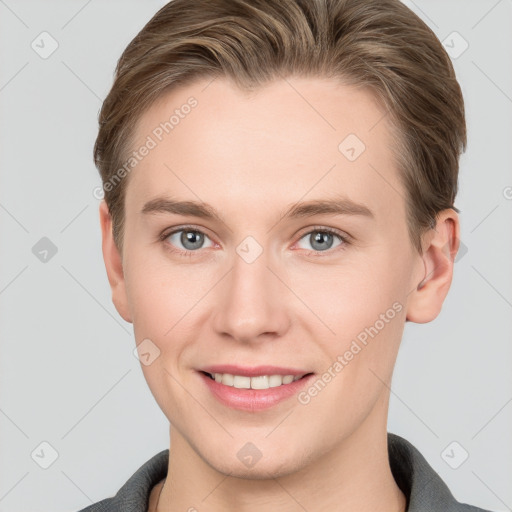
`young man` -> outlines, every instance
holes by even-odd
[[[450,287],[459,240],[458,210],[453,205],[457,191],[458,159],[466,144],[464,101],[449,58],[434,34],[415,14],[397,0],[174,0],[161,9],[128,46],[118,64],[115,81],[101,112],[94,158],[102,176],[105,198],[100,207],[104,259],[116,309],[133,326],[144,375],[155,398],[170,423],[170,448],[154,456],[113,496],[83,510],[92,511],[332,511],[440,512],[483,510],[458,502],[413,444],[387,431],[389,388],[405,322],[428,323],[437,317]]]

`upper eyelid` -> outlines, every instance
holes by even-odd
[[[339,236],[343,238],[350,238],[350,235],[342,230],[335,228],[324,226],[317,225],[312,227],[304,228],[304,231],[301,230],[300,239],[305,235],[309,234],[312,232],[328,232]]]

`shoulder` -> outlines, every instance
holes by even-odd
[[[395,434],[388,433],[388,450],[391,469],[396,482],[406,497],[408,505],[407,512],[492,512],[456,500],[445,483],[423,456],[409,441]]]
[[[168,465],[169,449],[166,449],[155,455],[141,466],[137,470],[119,490],[115,496],[107,498],[86,507],[77,512],[146,512],[151,491],[153,487],[166,477]]]

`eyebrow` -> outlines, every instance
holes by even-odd
[[[324,214],[333,215],[343,215],[362,216],[371,219],[375,219],[375,213],[366,206],[355,202],[345,197],[331,199],[320,199],[291,204],[280,218],[301,218]],[[223,219],[216,209],[207,203],[194,201],[182,201],[174,200],[164,197],[157,197],[145,203],[141,211],[142,214],[163,213],[167,213],[216,220],[224,223]]]

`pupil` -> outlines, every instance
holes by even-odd
[[[194,249],[200,248],[202,241],[202,234],[194,231],[184,231],[181,238],[182,238],[181,242],[185,247],[189,248]],[[187,247],[187,244],[192,244],[192,247],[189,246]]]
[[[326,244],[325,238],[326,239],[332,238],[332,234],[328,233],[320,232],[316,232],[316,234],[314,237],[314,242],[312,245],[314,246],[315,243],[320,243],[319,248],[321,250],[325,250],[326,246],[330,246],[330,244]]]

